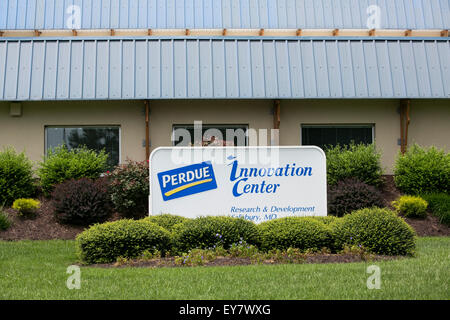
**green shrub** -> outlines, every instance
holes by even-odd
[[[330,225],[338,220],[337,216],[329,215],[327,216],[320,216],[310,217],[313,219],[323,223],[326,225]]]
[[[55,185],[59,184],[67,180],[85,178],[97,179],[106,169],[108,155],[103,151],[98,153],[94,150],[90,150],[84,147],[70,150],[64,145],[54,149],[54,150],[49,149],[47,155],[41,163],[38,172],[41,182],[42,189],[47,196],[53,191]]]
[[[428,202],[431,213],[439,218],[440,222],[449,226],[450,226],[450,194],[439,193],[441,194],[425,194],[421,196]]]
[[[204,249],[216,246],[222,246],[227,249],[233,244],[243,240],[250,244],[257,244],[258,240],[258,233],[256,225],[252,222],[241,218],[237,218],[221,216],[208,216],[189,220],[181,224],[175,224],[176,232],[173,232],[174,238],[174,242],[176,249],[182,252],[197,248]]]
[[[366,250],[371,253],[388,255],[410,255],[414,253],[415,245],[415,232],[405,221],[394,212],[385,208],[366,208],[354,212],[345,216],[335,223],[332,224],[333,232],[336,242],[336,248],[342,248],[346,246],[360,245]]]
[[[155,223],[160,226],[171,232],[174,228],[174,226],[185,222],[189,220],[189,219],[184,217],[175,215],[167,214],[162,214],[158,215],[153,215],[146,218],[143,220],[149,221]]]
[[[316,251],[325,248],[331,248],[333,244],[333,240],[330,228],[321,221],[316,218],[306,217],[284,217],[261,223],[258,227],[261,239],[260,247],[264,250],[278,249],[283,250],[290,248],[297,248],[303,251],[309,250]]]
[[[384,201],[381,192],[374,187],[367,184],[356,179],[346,179],[342,181],[339,181],[336,185],[328,187],[328,195],[327,199],[328,203],[328,213],[339,217],[356,210],[363,208],[376,206],[377,207],[384,207]]]
[[[149,180],[149,168],[147,162],[141,162],[127,161],[127,163],[116,167],[108,176],[110,180],[110,186],[111,198],[116,210],[123,216],[133,218],[142,218],[148,215]]]
[[[450,153],[446,153],[442,150],[432,147],[428,149],[424,149],[417,145],[412,145],[405,154],[399,154],[395,164],[394,175],[394,180],[397,187],[403,192],[407,194],[416,195],[426,193],[449,193],[450,189]]]
[[[406,217],[411,218],[424,218],[427,216],[427,212],[426,212],[428,205],[427,201],[417,196],[410,196],[406,195],[399,198],[399,199],[392,202],[392,206],[396,209],[396,211]]]
[[[34,193],[32,164],[30,160],[26,157],[24,153],[16,153],[13,148],[4,148],[0,153],[0,203],[8,206],[12,204],[15,199],[30,197]]]
[[[34,215],[36,212],[40,207],[40,201],[38,200],[21,198],[14,201],[12,207],[13,209],[17,210],[19,215],[25,217]]]
[[[94,225],[80,234],[76,238],[77,252],[80,259],[86,263],[107,263],[116,261],[120,257],[129,259],[137,257],[141,255],[145,252],[155,252],[157,250],[163,253],[170,249],[170,236],[167,230],[151,222],[140,220],[123,219],[117,221]]]
[[[0,205],[0,231],[2,230],[6,230],[11,226],[11,222],[9,219],[8,214],[4,211],[3,210],[3,209]]]
[[[105,221],[112,213],[112,204],[108,192],[107,181],[103,178],[95,180],[84,178],[76,180],[72,179],[57,185],[51,195],[54,214],[57,220],[62,223],[80,225],[88,225]]]
[[[381,155],[377,150],[374,144],[370,145],[358,144],[351,144],[347,146],[337,146],[326,149],[327,163],[327,180],[329,185],[335,185],[340,181],[349,178],[355,178],[369,185],[377,186],[381,185],[383,172],[382,170],[380,161]]]

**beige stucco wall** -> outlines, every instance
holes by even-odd
[[[86,102],[75,101],[71,102],[22,102],[23,113],[21,117],[9,117],[9,103],[4,102],[0,103],[0,146],[12,145],[18,150],[24,150],[33,161],[39,161],[44,153],[44,128],[48,125],[121,125],[121,157],[123,162],[126,158],[137,160],[145,160],[145,148],[142,144],[145,134],[145,118],[142,101],[97,101]],[[392,172],[392,167],[399,149],[398,142],[400,135],[398,107],[399,100],[282,100],[281,108],[280,145],[301,145],[301,124],[375,124],[375,141],[383,153],[382,164],[388,174]],[[256,129],[269,129],[273,127],[272,100],[163,100],[150,102],[150,137],[151,149],[161,146],[171,146],[172,124],[193,124],[193,120],[201,120],[205,124],[241,124]],[[450,130],[450,100],[414,100],[411,104],[411,122],[409,132],[409,143],[416,142],[422,145],[434,145],[449,150]]]
[[[392,173],[392,165],[399,149],[398,142],[398,138],[400,138],[400,128],[399,115],[397,111],[398,105],[398,101],[392,100],[300,100],[296,101],[284,101],[281,111],[280,142],[283,145],[301,145],[301,125],[306,124],[374,124],[375,143],[382,151],[382,164],[387,173]]]
[[[121,125],[121,153],[123,161],[128,156],[134,159],[144,160],[145,156],[145,148],[141,145],[145,135],[145,116],[142,102],[136,101],[113,101],[83,102],[79,101],[71,102],[22,102],[22,117],[11,117],[9,113],[10,103],[0,103],[0,146],[12,145],[19,151],[25,151],[32,161],[39,161],[44,153],[45,137],[45,126],[52,125]]]
[[[271,129],[273,126],[273,101],[267,100],[176,100],[172,101],[151,101],[150,129],[151,149],[161,146],[171,146],[171,141],[172,125],[176,124],[181,125],[191,125],[197,120],[201,121],[205,125],[218,124],[222,125],[226,124],[245,125],[256,130],[263,129]],[[266,144],[270,142],[270,137],[268,135]],[[256,144],[254,140],[250,144]]]
[[[409,144],[416,143],[420,145],[434,145],[445,150],[450,151],[450,100],[416,100],[411,102],[410,120],[411,118],[409,129],[408,138]]]

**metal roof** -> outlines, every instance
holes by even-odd
[[[0,29],[73,29],[150,28],[154,29],[193,28],[209,29],[214,28],[236,28],[240,29],[253,28],[340,28],[367,29],[367,20],[373,13],[367,11],[369,6],[376,5],[380,8],[380,29],[450,29],[450,0],[0,0]],[[80,15],[79,20],[71,18],[79,11],[71,6],[79,8]]]
[[[20,39],[0,38],[0,100],[12,101],[45,100],[146,99],[255,99],[270,98],[291,99],[314,98],[450,98],[450,42],[447,38],[379,40],[371,38],[354,39],[350,38],[304,39],[218,38],[135,38],[84,38],[74,37],[68,39],[32,38]]]

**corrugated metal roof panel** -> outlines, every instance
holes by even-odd
[[[219,39],[187,38],[176,39],[166,38],[112,38],[96,39],[88,38],[54,39],[0,39],[0,100],[14,101],[39,100],[147,99],[265,98],[450,98],[450,40],[436,38],[432,40],[412,39],[383,40],[370,38],[354,39],[265,39],[220,38]]]
[[[253,28],[271,28],[278,29],[291,28],[318,29],[331,28],[343,28],[366,29],[368,20],[373,14],[373,10],[368,12],[369,6],[376,5],[380,11],[380,29],[450,29],[450,9],[449,0],[0,0],[0,29],[117,29],[138,28],[165,29],[184,28],[195,29],[236,28],[240,29]]]

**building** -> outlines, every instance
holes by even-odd
[[[112,165],[130,159],[145,160],[154,147],[172,145],[172,132],[177,128],[192,130],[195,120],[201,120],[205,129],[266,129],[279,128],[279,144],[284,145],[346,143],[351,140],[376,143],[383,153],[382,161],[387,173],[391,173],[396,154],[412,143],[449,149],[450,131],[450,2],[446,0],[200,0],[0,0],[0,146],[12,145],[35,161],[41,160],[47,149],[63,142],[70,145],[88,144],[92,147],[107,148]]]

